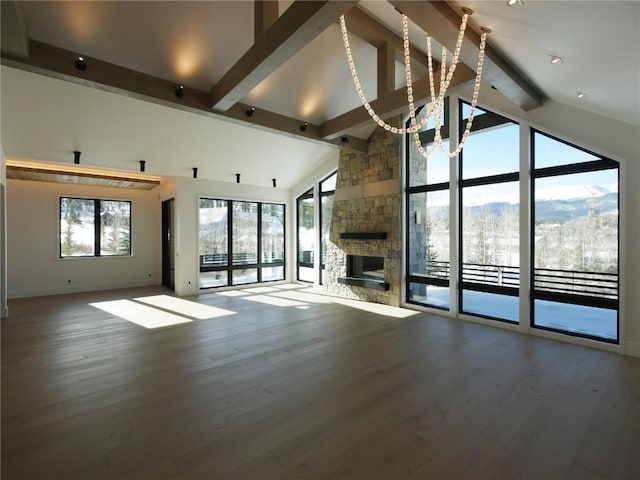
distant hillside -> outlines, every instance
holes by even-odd
[[[606,215],[610,214],[615,215],[618,213],[618,193],[607,193],[603,195],[587,198],[559,199],[540,200],[536,201],[535,208],[536,217],[546,222],[557,222],[561,223],[569,220],[587,216],[592,207],[595,209],[596,215]],[[489,211],[498,216],[508,209],[513,209],[514,205],[507,202],[494,202],[481,205],[477,205],[466,207],[465,212],[474,215]]]

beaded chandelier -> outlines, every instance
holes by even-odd
[[[407,128],[398,128],[388,124],[378,116],[368,101],[362,89],[352,55],[344,15],[340,17],[340,23],[345,50],[349,66],[356,91],[364,107],[375,123],[389,132],[400,135],[408,133],[412,133],[417,148],[421,155],[425,158],[432,154],[435,148],[440,148],[444,154],[451,158],[457,155],[462,149],[470,133],[477,104],[486,44],[486,38],[491,30],[482,26],[477,67],[470,112],[463,135],[454,152],[447,149],[444,141],[441,136],[441,131],[444,109],[444,99],[458,62],[468,18],[474,12],[470,9],[462,8],[463,14],[451,63],[447,66],[447,50],[443,46],[440,68],[440,88],[437,96],[435,95],[431,41],[431,37],[427,33],[427,62],[429,82],[431,97],[431,107],[428,112],[419,122],[416,120],[410,62],[408,19],[406,15],[402,13],[402,20],[405,72],[408,104],[411,122],[411,126]],[[432,117],[435,122],[435,132],[433,144],[428,151],[423,148],[418,132]]]

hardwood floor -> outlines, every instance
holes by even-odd
[[[172,305],[168,290],[153,288],[91,293],[9,301],[10,319],[2,321],[2,479],[313,479],[565,479],[640,479],[640,360],[427,314],[344,301],[315,294],[300,286],[287,285],[199,295]],[[188,322],[159,328],[146,328],[132,322],[172,321]],[[130,321],[108,313],[117,307]]]

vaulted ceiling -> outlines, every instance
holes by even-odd
[[[84,114],[95,119],[95,129],[83,129],[78,105],[68,106],[76,93],[44,81],[30,81],[31,92],[20,87],[27,81],[15,72],[4,71],[2,95],[14,98],[3,104],[3,148],[8,156],[60,162],[75,148],[92,149],[93,164],[126,169],[144,155],[152,172],[163,175],[188,175],[192,166],[203,165],[201,177],[232,182],[234,168],[211,164],[212,151],[230,139],[203,132],[225,129],[220,122],[241,126],[241,134],[231,135],[240,148],[225,147],[227,154],[244,156],[241,167],[256,174],[255,184],[268,174],[268,164],[283,174],[282,187],[291,186],[335,150],[334,145],[359,149],[374,127],[354,90],[343,49],[338,17],[345,14],[354,56],[365,94],[382,114],[406,113],[401,43],[400,10],[410,18],[414,80],[425,85],[425,31],[452,50],[463,6],[474,10],[460,59],[472,68],[460,68],[454,82],[467,87],[477,60],[478,33],[482,25],[491,28],[483,79],[522,110],[535,109],[548,100],[560,102],[640,126],[640,1],[523,1],[509,7],[506,1],[390,1],[310,1],[120,2],[2,2],[2,64],[7,66],[40,73],[101,91],[155,104],[147,107],[137,103],[124,114],[141,116],[136,122],[121,117],[129,133],[120,150],[100,145],[110,143],[99,136],[122,136],[103,111],[113,101],[101,96],[95,106],[102,110]],[[43,116],[79,126],[72,128],[50,125],[60,138],[41,139],[37,148],[15,132],[30,121],[19,108],[36,108],[48,94],[32,90],[47,87],[61,96]],[[135,142],[154,142],[149,131],[158,115],[170,124],[180,148],[159,146],[144,148]],[[83,56],[87,66],[83,72],[74,68],[76,57]],[[163,128],[156,140],[160,145],[169,136]],[[160,114],[154,109],[159,105],[174,111]],[[550,64],[553,55],[562,56],[562,63]],[[16,118],[14,128],[4,126],[8,118]],[[184,96],[174,94],[179,85],[184,85]],[[281,145],[270,145],[274,133]],[[185,112],[195,118],[185,123]],[[423,87],[417,97],[427,97]],[[577,98],[577,92],[585,92],[587,97]]]

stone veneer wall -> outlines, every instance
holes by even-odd
[[[400,157],[402,137],[377,128],[369,139],[368,153],[364,154],[345,151],[341,152],[337,175],[336,191],[334,199],[329,243],[325,263],[325,273],[323,287],[330,292],[368,301],[395,306],[400,305],[401,267],[401,218]],[[385,281],[390,284],[390,289],[385,292],[354,286],[338,284],[337,277],[346,276],[346,254],[385,257]],[[339,234],[344,232],[387,232],[386,240],[342,240]]]

